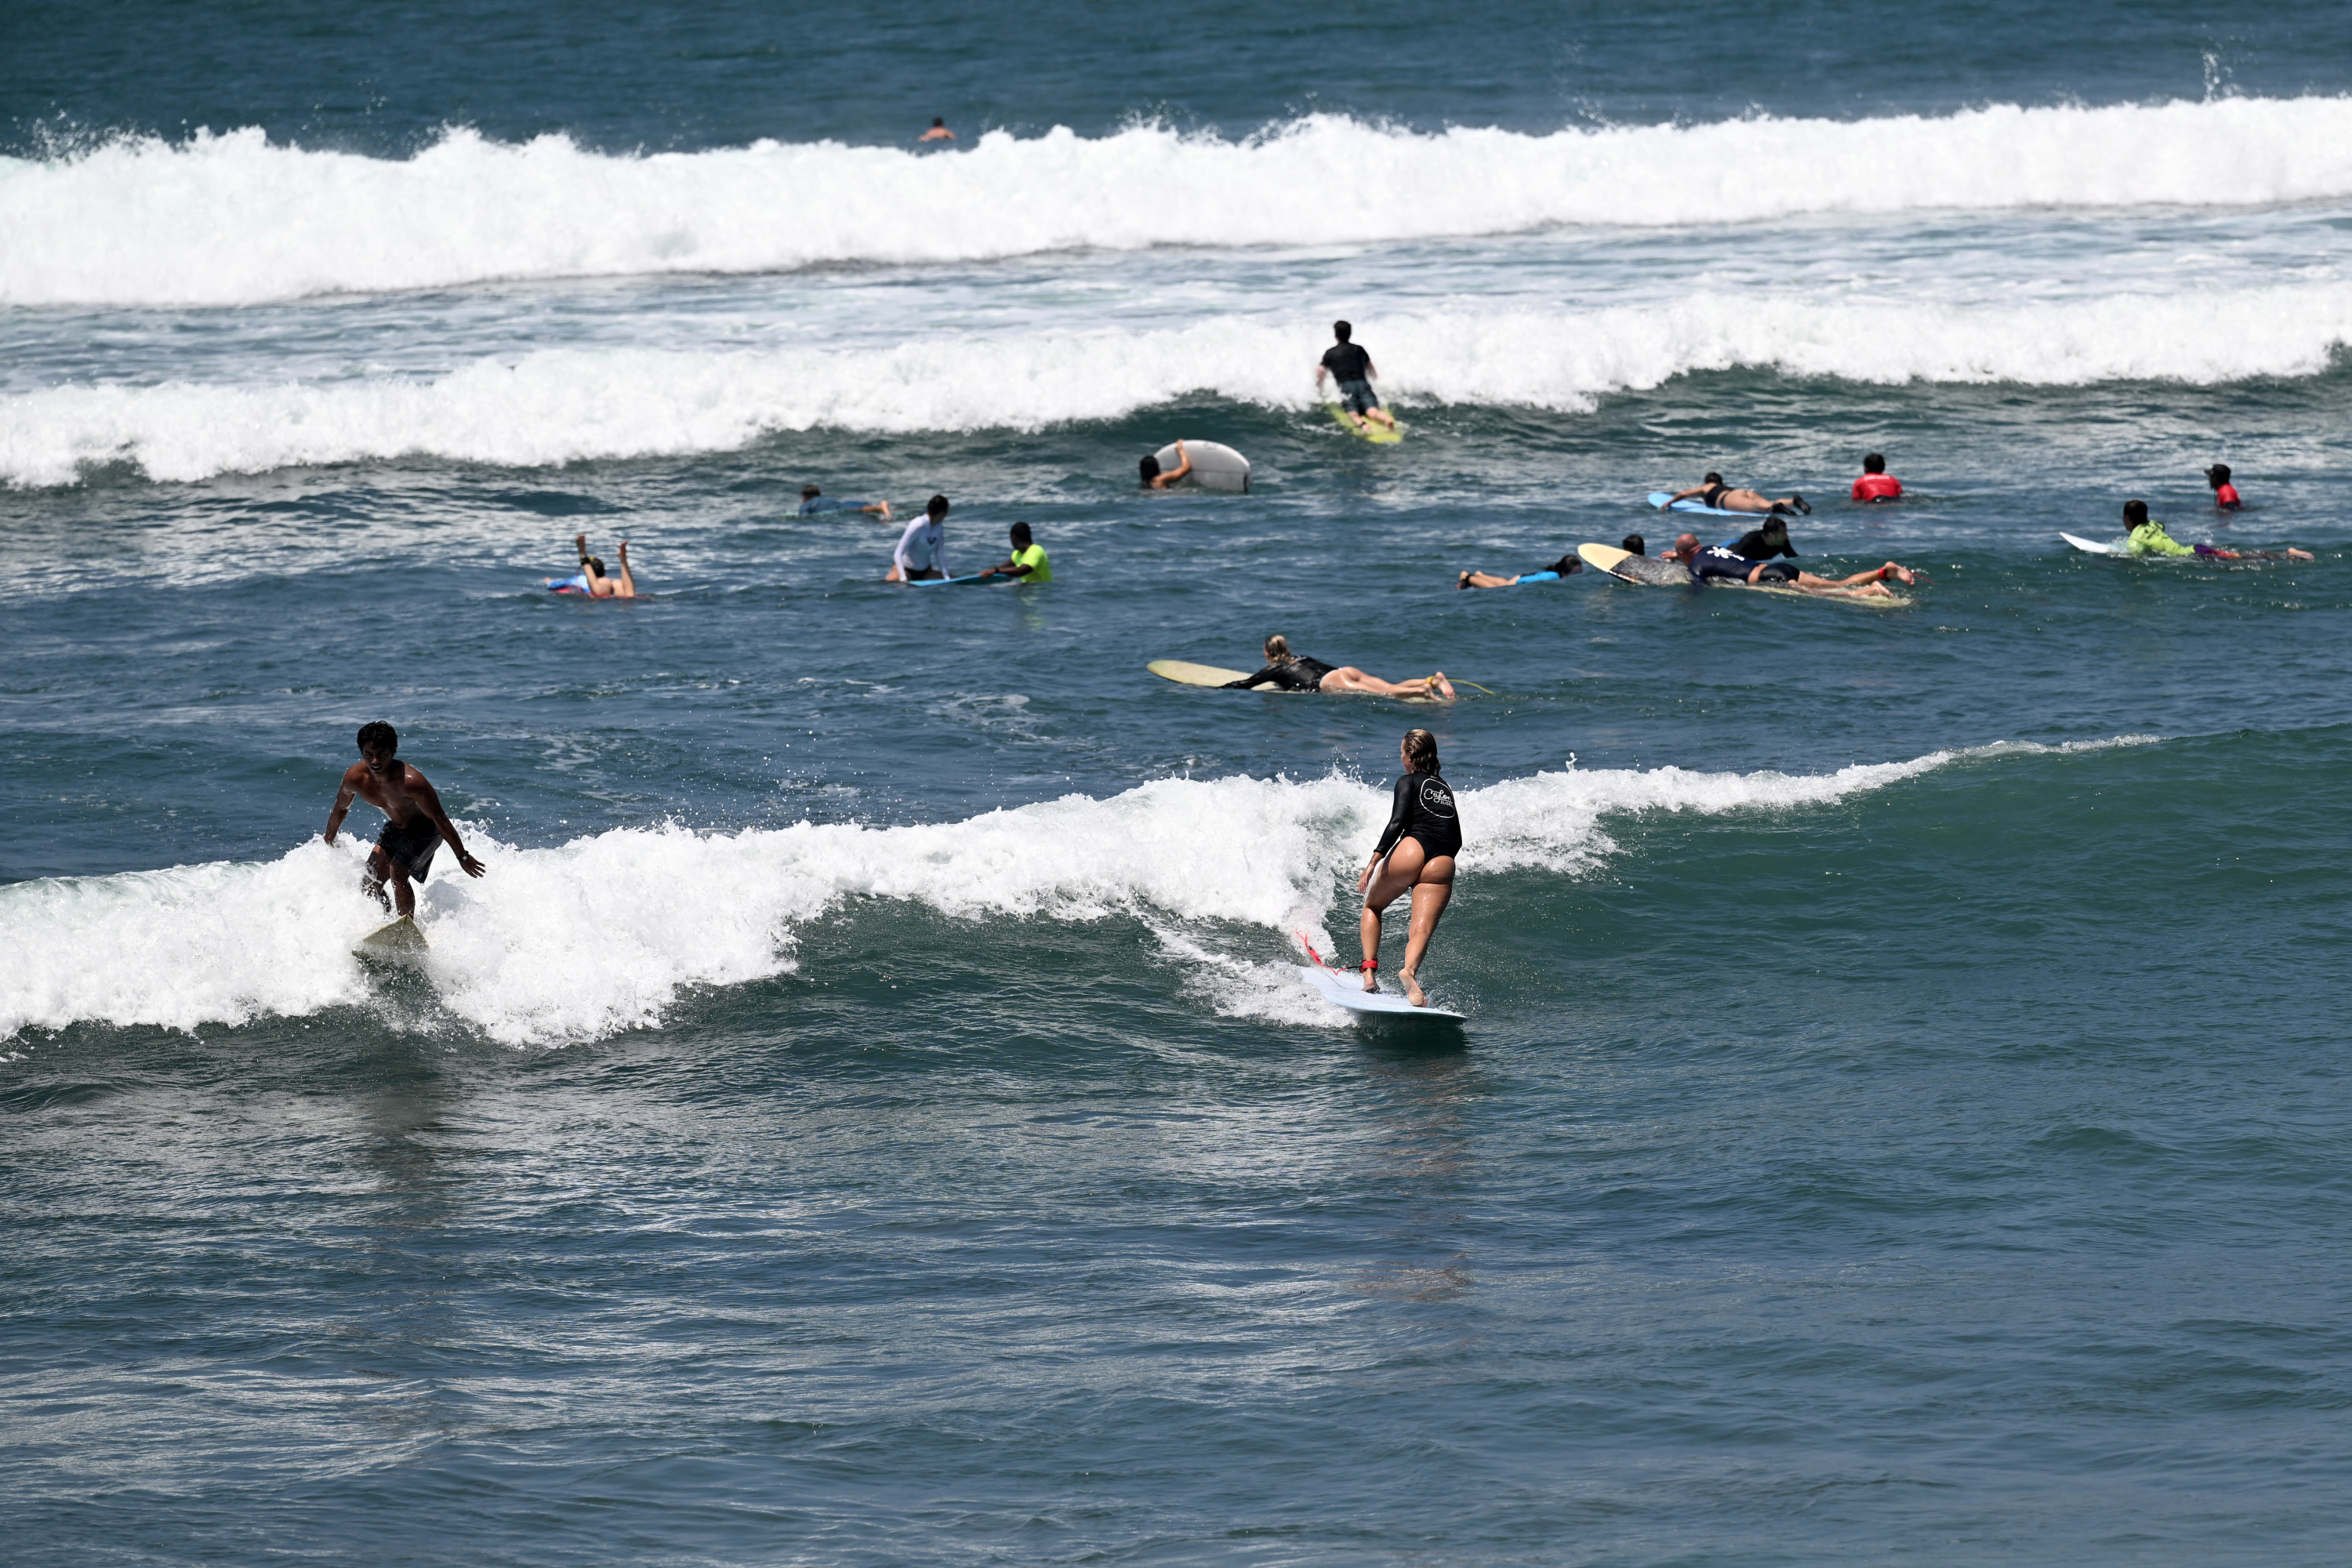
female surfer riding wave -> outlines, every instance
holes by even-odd
[[[1373,678],[1357,667],[1332,667],[1323,662],[1292,654],[1283,635],[1268,637],[1262,649],[1267,664],[1257,672],[1223,685],[1222,689],[1246,689],[1270,682],[1286,690],[1362,693],[1386,696],[1450,700],[1456,695],[1454,688],[1443,672],[1402,682],[1391,682]]]
[[[1375,991],[1383,911],[1401,894],[1411,891],[1408,947],[1397,976],[1413,1006],[1428,1005],[1416,973],[1448,902],[1462,839],[1454,795],[1440,775],[1438,747],[1431,731],[1414,728],[1402,739],[1401,758],[1405,771],[1394,785],[1391,816],[1358,883],[1364,899],[1360,921],[1364,990]]]

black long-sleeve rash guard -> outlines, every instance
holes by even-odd
[[[1225,683],[1220,689],[1249,689],[1260,684],[1271,682],[1285,689],[1311,691],[1319,689],[1321,679],[1334,668],[1320,661],[1302,657],[1295,657],[1287,660],[1269,665],[1255,673],[1235,681]]]
[[[1386,856],[1404,836],[1414,837],[1423,846],[1426,858],[1458,855],[1462,840],[1455,804],[1449,787],[1437,774],[1414,772],[1401,776],[1395,783],[1391,815],[1376,849],[1376,858]]]

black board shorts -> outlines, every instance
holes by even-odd
[[[1361,415],[1381,406],[1368,380],[1340,380],[1337,384],[1342,405],[1357,414]]]
[[[376,843],[389,859],[412,880],[421,882],[426,879],[429,866],[441,841],[437,825],[421,814],[403,825],[387,821]]]

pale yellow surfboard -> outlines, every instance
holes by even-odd
[[[1200,687],[1218,687],[1246,678],[1247,671],[1223,668],[1177,659],[1159,659],[1149,662],[1147,668],[1151,673],[1178,683]],[[1269,682],[1252,689],[1267,690],[1279,689]]]
[[[355,955],[366,959],[390,963],[414,963],[429,951],[429,945],[413,916],[396,920],[363,936],[353,950]]]

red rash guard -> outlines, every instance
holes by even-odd
[[[1899,480],[1892,475],[1882,473],[1864,473],[1852,486],[1852,498],[1858,501],[1874,501],[1896,499],[1902,495],[1902,486]]]

